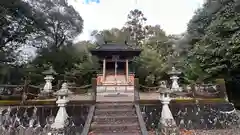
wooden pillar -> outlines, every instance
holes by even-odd
[[[104,57],[103,62],[103,82],[105,80],[106,72],[106,59]]]
[[[129,70],[128,63],[128,59],[126,59],[126,79],[127,83],[129,79]]]

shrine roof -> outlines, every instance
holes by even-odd
[[[141,52],[142,50],[140,48],[134,47],[130,45],[125,42],[121,43],[109,42],[105,42],[105,44],[99,45],[99,46],[95,48],[90,50],[90,53],[91,51],[92,55],[95,55],[99,57],[102,57],[114,55],[118,55],[127,57],[131,57],[138,56]]]
[[[93,51],[141,51],[141,49],[135,47],[131,47],[129,44],[125,43],[116,43],[112,42],[108,43],[109,42],[105,42],[105,44],[100,45],[97,47],[93,49],[90,50]]]

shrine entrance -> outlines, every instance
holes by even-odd
[[[116,74],[119,75],[126,75],[126,64],[125,62],[117,61],[116,63],[113,61],[107,61],[106,64],[106,76],[109,75],[115,75],[115,67],[116,69]]]

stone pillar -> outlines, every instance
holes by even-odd
[[[126,59],[126,79],[127,83],[129,79],[129,70],[128,63],[128,59]]]
[[[103,80],[102,81],[106,80],[105,79],[106,73],[106,59],[104,57],[103,62]]]
[[[51,127],[53,130],[53,131],[57,132],[58,135],[60,135],[58,134],[64,135],[64,129],[67,125],[66,124],[68,117],[68,113],[67,115],[66,109],[65,107],[68,102],[69,102],[68,95],[71,94],[72,94],[72,92],[68,90],[68,88],[67,83],[63,83],[62,86],[63,87],[54,94],[57,96],[57,100],[56,103],[59,107],[59,111],[58,109],[57,116],[55,118],[54,122],[51,126]]]

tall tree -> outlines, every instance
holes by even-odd
[[[169,67],[168,66],[168,57],[170,53],[171,45],[172,45],[170,39],[161,28],[159,25],[155,25],[157,26],[148,26],[147,25],[148,29],[145,36],[146,38],[143,43],[142,48],[143,49],[141,54],[140,57],[136,58],[135,63],[136,70],[136,74],[139,78],[142,84],[147,82],[147,85],[158,85],[160,80],[165,76],[165,73]]]
[[[37,51],[38,55],[33,61],[32,63],[39,66],[50,63],[54,68],[58,72],[63,74],[67,70],[71,70],[71,69],[75,63],[79,62],[79,57],[75,56],[78,54],[72,44],[73,39],[82,32],[83,25],[83,21],[81,17],[77,11],[73,7],[68,4],[66,0],[40,0],[38,1],[34,0],[30,0],[29,3],[34,10],[41,12],[41,17],[44,21],[44,28],[41,33],[34,35],[36,38],[35,43],[36,47],[40,47]]]
[[[128,20],[127,21],[125,25],[125,29],[129,31],[130,35],[130,40],[133,44],[134,45],[138,46],[142,44],[143,40],[145,39],[147,28],[145,25],[145,24],[147,20],[147,19],[142,12],[143,11],[141,11],[137,9],[133,9],[135,10],[131,10],[127,17]]]
[[[37,16],[44,19],[45,30],[40,35],[36,35],[38,40],[39,39],[44,42],[37,42],[41,45],[45,43],[46,46],[50,47],[51,45],[52,49],[59,49],[61,46],[69,44],[76,36],[82,32],[83,24],[83,20],[79,14],[73,7],[69,5],[67,0],[37,0],[39,1],[33,0],[29,0],[28,3],[32,6],[34,10],[41,12],[41,16]]]
[[[38,13],[34,10],[33,10],[29,4],[21,0],[10,0],[6,1],[1,1],[0,4],[0,25],[1,29],[0,30],[0,59],[2,64],[8,64],[15,61],[17,50],[26,43],[26,41],[31,35],[39,30],[41,24],[40,21],[35,18],[34,18],[33,14],[37,15]]]
[[[202,68],[210,74],[215,75],[221,75],[227,77],[230,72],[237,70],[240,64],[238,60],[240,55],[239,54],[240,46],[239,46],[240,18],[239,16],[240,14],[237,7],[239,7],[239,3],[233,0],[227,0],[223,2],[219,1],[217,5],[221,5],[219,9],[214,14],[210,14],[210,16],[214,16],[207,27],[201,31],[204,31],[204,34],[196,44],[194,44],[194,48],[192,52],[194,57],[201,63]],[[215,6],[216,4],[210,5]],[[205,10],[205,6],[204,8],[203,10]]]
[[[130,40],[127,38],[129,38],[128,35],[129,35],[128,31],[127,31],[124,29],[113,28],[109,30],[96,31],[98,30],[93,31],[91,34],[91,36],[93,36],[96,43],[101,44],[105,42],[103,41],[107,41],[122,42]]]
[[[21,67],[16,65],[16,64],[18,60],[20,49],[22,46],[26,45],[29,40],[28,40],[31,35],[37,32],[41,29],[43,25],[42,25],[41,21],[34,17],[34,15],[39,15],[38,11],[33,10],[31,6],[26,2],[21,0],[9,0],[7,1],[0,1],[0,28],[1,26],[0,33],[0,79],[2,80],[0,83],[3,83],[7,81],[13,81],[13,79],[11,79],[11,73],[16,74],[15,69]]]

